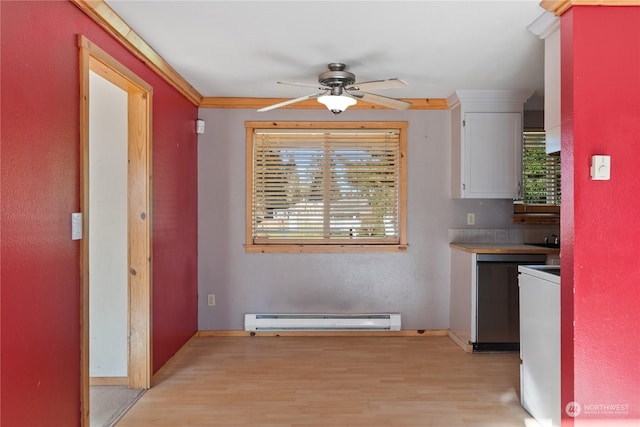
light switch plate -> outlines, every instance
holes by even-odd
[[[71,235],[72,240],[81,240],[82,238],[82,213],[73,213],[72,212],[71,217],[72,233],[71,231],[72,237]]]
[[[196,122],[196,133],[199,134],[204,134],[205,128],[205,121],[201,119],[197,119]]]
[[[610,156],[606,155],[593,155],[591,158],[591,167],[590,172],[592,180],[610,180],[610,171],[611,165],[610,160]]]

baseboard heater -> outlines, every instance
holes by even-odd
[[[397,313],[373,313],[371,314],[245,314],[245,331],[360,331],[401,331],[401,315]]]

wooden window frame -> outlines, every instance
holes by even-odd
[[[246,156],[245,160],[246,176],[245,204],[246,208],[245,229],[246,235],[244,248],[247,253],[316,253],[375,252],[404,252],[408,248],[406,227],[407,203],[407,166],[406,155],[408,122],[275,122],[249,121],[245,123],[246,133]],[[297,129],[301,130],[316,129],[333,129],[337,130],[352,129],[397,129],[399,133],[400,154],[398,224],[398,242],[387,244],[382,244],[361,242],[353,244],[299,243],[284,244],[280,243],[255,244],[253,240],[252,225],[253,157],[254,129]]]

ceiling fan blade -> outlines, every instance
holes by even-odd
[[[388,89],[401,88],[407,86],[407,83],[400,79],[396,78],[390,78],[392,79],[379,80],[363,82],[357,82],[347,87],[347,89],[354,90],[377,90]]]
[[[301,83],[297,82],[289,82],[277,81],[276,83],[278,84],[294,86],[303,87],[310,87],[315,88],[319,90],[328,90],[332,88],[325,86],[319,84]]]
[[[367,102],[384,106],[389,108],[401,110],[407,109],[411,107],[412,103],[398,99],[383,96],[369,93],[365,92],[361,92],[357,93],[349,93],[357,98]]]
[[[321,95],[323,94],[321,93],[316,93],[314,94],[308,95],[301,97],[289,100],[275,104],[265,107],[258,109],[257,112],[263,112],[279,108],[284,106],[303,101],[309,99],[316,98]]]

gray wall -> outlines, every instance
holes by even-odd
[[[199,330],[242,330],[244,313],[316,313],[401,312],[404,329],[446,329],[449,325],[449,228],[466,228],[466,213],[476,213],[476,228],[511,228],[512,202],[501,200],[450,200],[450,157],[450,111],[348,111],[336,117],[325,110],[276,110],[265,113],[236,109],[200,109],[200,117],[206,121],[206,133],[199,136]],[[408,121],[408,251],[404,253],[358,254],[248,254],[244,252],[245,224],[245,124],[246,120],[331,121]],[[207,294],[216,294],[216,306],[207,306]]]

